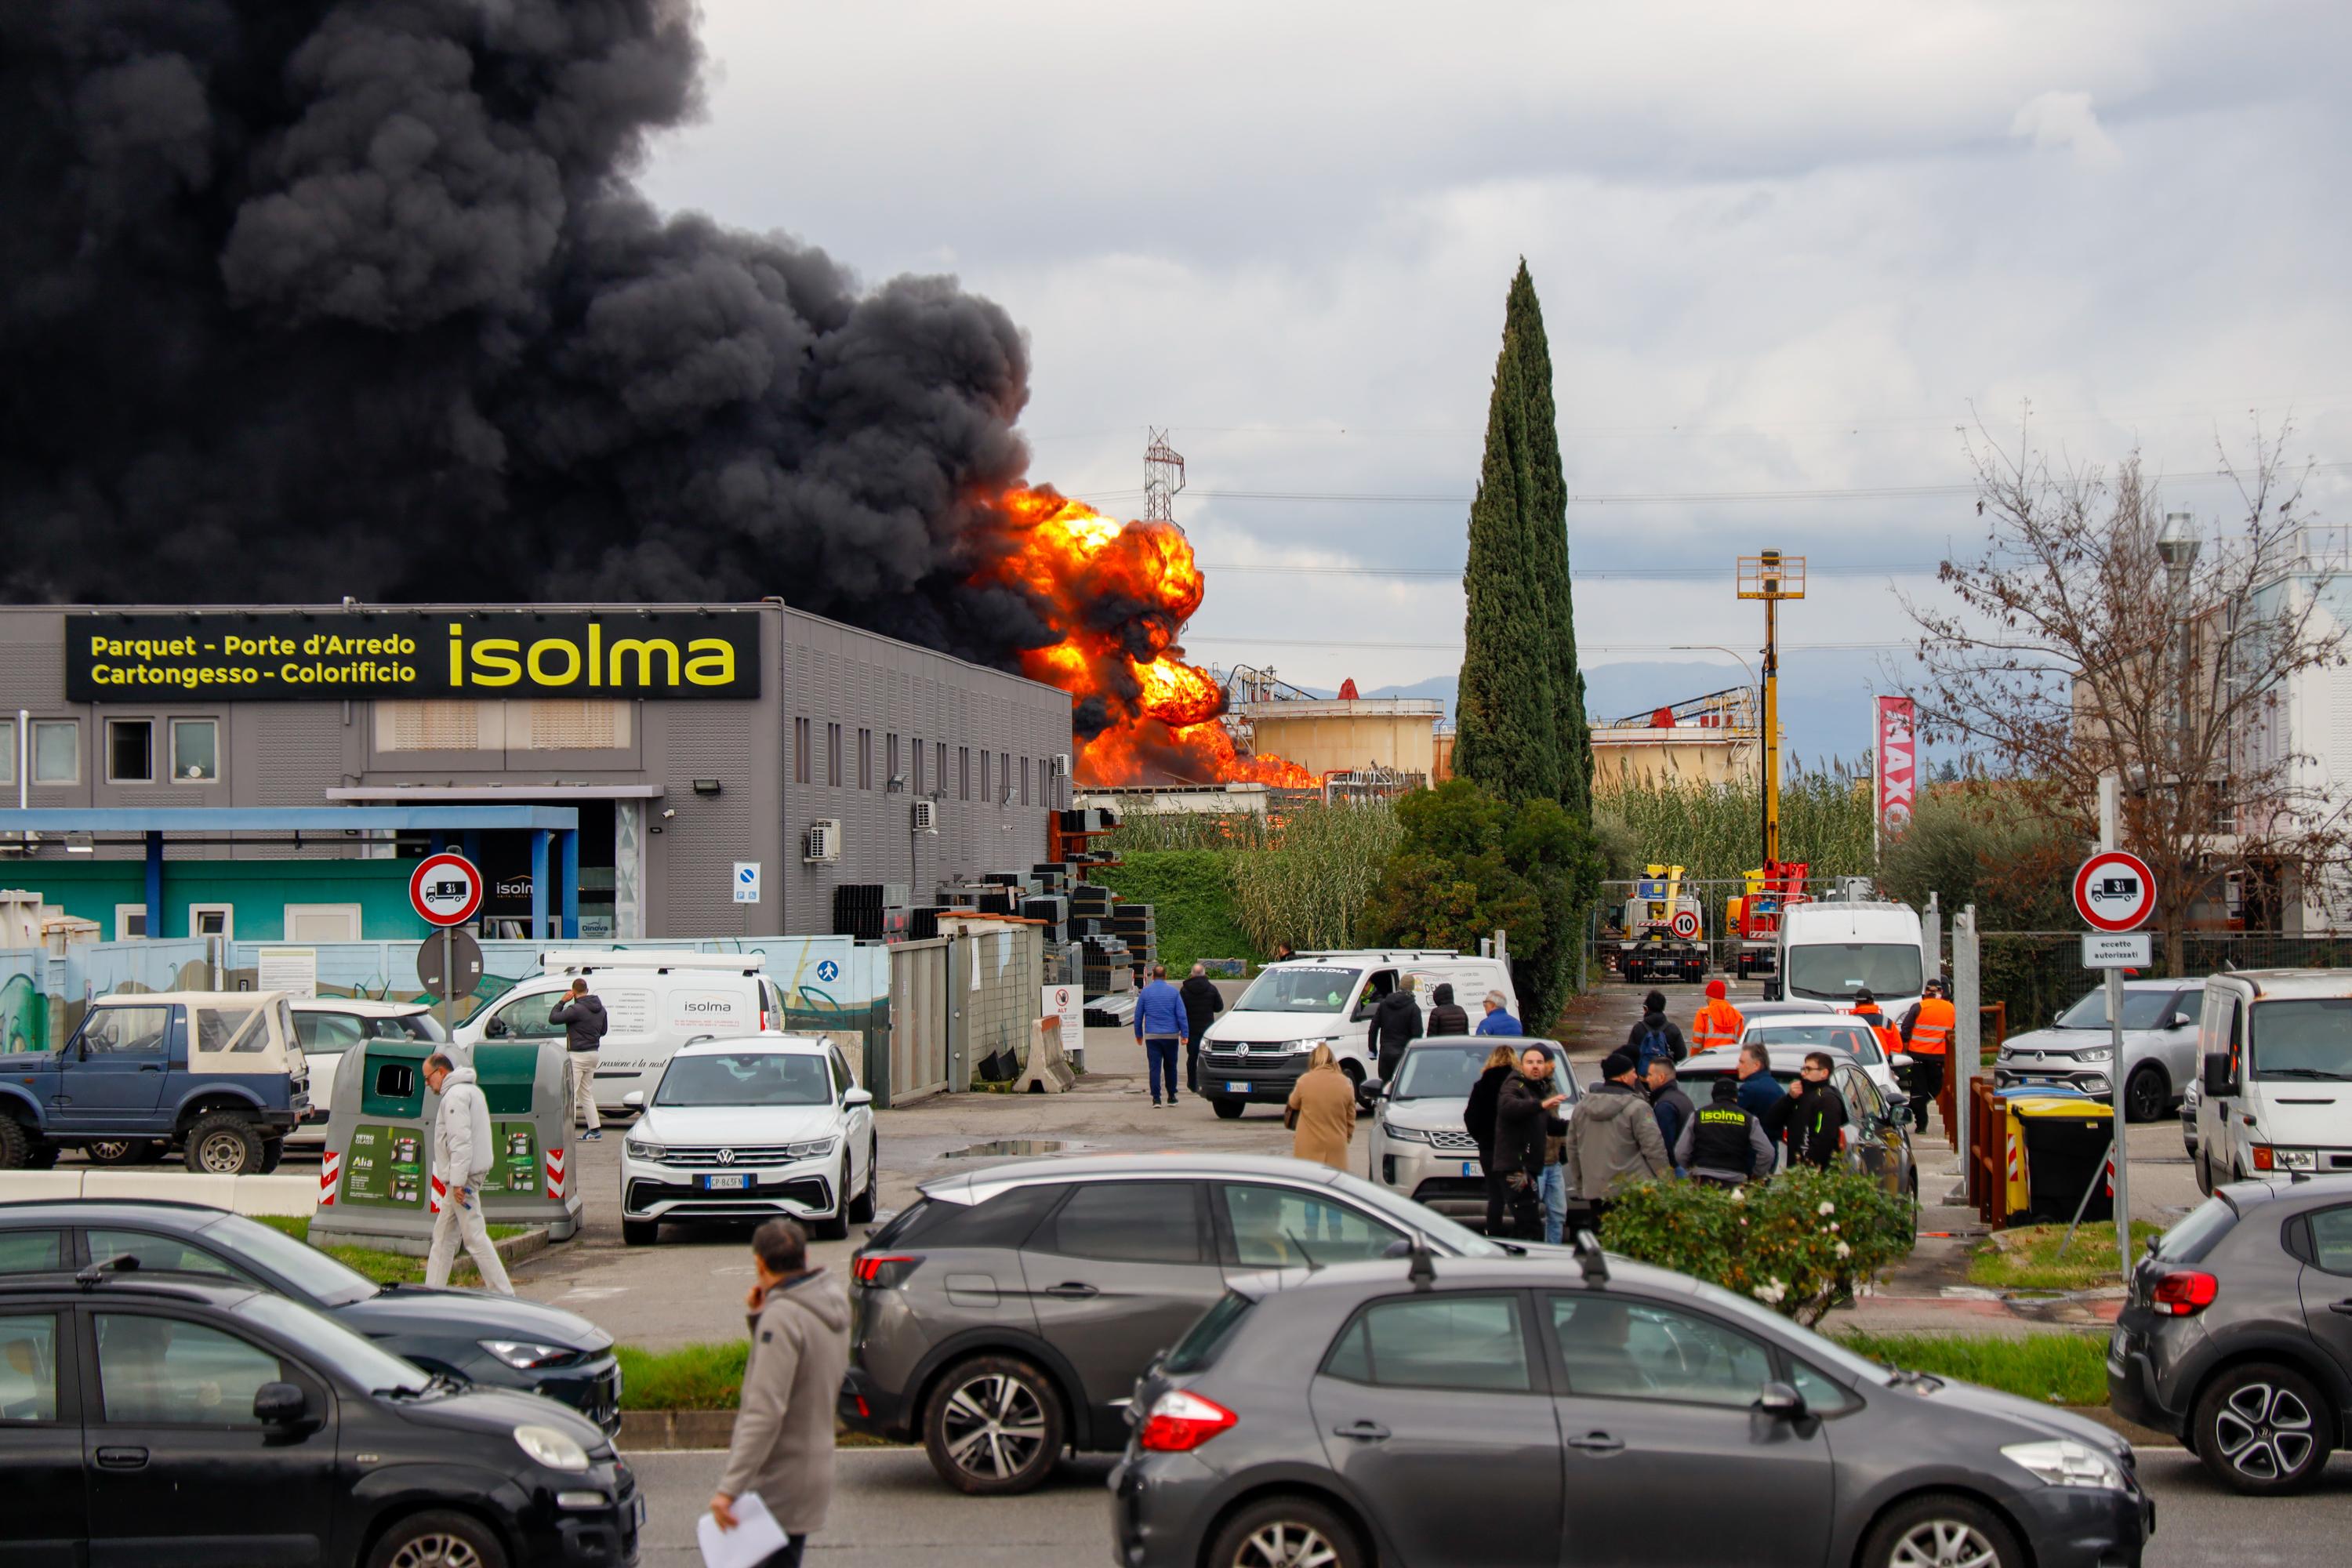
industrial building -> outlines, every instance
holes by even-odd
[[[208,935],[326,942],[422,934],[405,895],[414,858],[440,846],[465,849],[486,874],[485,935],[640,938],[833,931],[837,885],[884,886],[898,903],[928,901],[939,887],[1045,858],[1050,813],[1068,802],[1071,700],[1056,689],[831,622],[771,600],[748,605],[0,606],[0,801],[37,815],[0,820],[0,883],[100,926],[103,937]]]
[[[1596,792],[1647,784],[1754,784],[1760,777],[1761,730],[1755,689],[1738,686],[1590,727]]]

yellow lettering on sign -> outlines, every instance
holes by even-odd
[[[689,658],[686,667],[686,678],[689,683],[706,686],[724,686],[731,684],[735,678],[735,651],[731,643],[720,638],[700,638],[688,643]]]
[[[550,638],[533,641],[527,655],[527,666],[532,680],[541,685],[559,686],[572,684],[579,679],[582,661],[580,649],[568,640]],[[552,674],[542,665],[542,657],[551,651],[562,654],[564,662],[562,674]]]
[[[618,687],[628,683],[625,674],[625,661],[633,656],[636,658],[635,685],[646,686],[656,684],[653,670],[656,657],[665,660],[665,673],[658,684],[672,686],[678,684],[680,656],[677,644],[667,638],[644,639],[623,638],[611,645],[610,684]]]
[[[521,652],[521,645],[518,640],[507,638],[490,638],[476,643],[471,649],[471,661],[476,672],[474,684],[499,687],[515,685],[520,680],[522,668],[520,661],[512,655]]]
[[[449,678],[452,688],[465,685],[464,662],[463,623],[452,623],[449,626],[450,640],[449,650]]]

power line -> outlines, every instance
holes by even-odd
[[[1184,647],[1201,644],[1461,652],[1465,645],[1459,640],[1450,642],[1353,641],[1337,639],[1188,635],[1181,640]],[[1827,642],[1801,643],[1783,642],[1780,646],[1783,652],[1872,651],[1909,652],[1916,645],[1905,642]],[[1689,645],[1589,643],[1579,639],[1579,652],[1691,652]]]
[[[1463,567],[1252,564],[1202,563],[1198,568],[1205,573],[1255,574],[1455,580],[1463,576]],[[1576,567],[1571,572],[1577,581],[1631,578],[1648,579],[1730,577],[1734,573],[1730,567],[1671,566],[1647,567]],[[1935,574],[1940,563],[1821,564],[1810,569],[1813,577],[1868,577]]]

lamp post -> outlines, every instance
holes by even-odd
[[[2174,769],[2181,788],[2188,786],[2185,763],[2189,726],[2189,689],[2192,674],[2192,632],[2182,621],[2190,576],[2201,547],[2191,513],[2171,511],[2166,515],[2156,540],[2157,552],[2166,566],[2172,610],[2170,623],[2179,643],[2174,658],[2176,745],[2181,765]]]

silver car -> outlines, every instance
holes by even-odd
[[[2127,1111],[2131,1122],[2155,1121],[2178,1104],[2197,1072],[2198,1026],[2203,1002],[2203,980],[2126,980],[2122,1020]],[[2051,1027],[2016,1036],[2004,1042],[1995,1062],[1995,1086],[2045,1086],[2069,1088],[2100,1098],[2112,1095],[2116,1068],[2104,988],[2091,991],[2059,1016]]]
[[[1477,1222],[1486,1216],[1486,1200],[1480,1150],[1464,1124],[1468,1098],[1494,1048],[1504,1047],[1516,1057],[1531,1045],[1543,1047],[1554,1061],[1556,1091],[1567,1096],[1571,1106],[1581,1092],[1560,1046],[1554,1041],[1499,1036],[1425,1037],[1408,1046],[1393,1083],[1368,1080],[1360,1096],[1374,1113],[1369,1148],[1369,1177],[1372,1182],[1448,1216]]]

